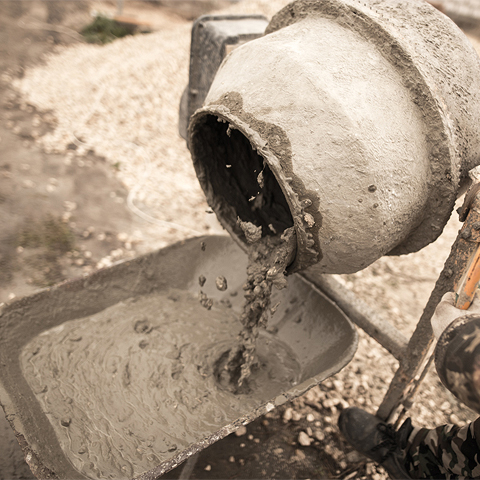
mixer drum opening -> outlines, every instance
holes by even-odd
[[[243,221],[247,221],[262,227],[262,236],[278,234],[295,225],[290,210],[280,185],[263,157],[256,152],[246,136],[223,119],[211,114],[206,114],[196,120],[192,133],[190,146],[197,175],[209,203],[222,223],[231,228],[234,234],[245,242],[245,235],[237,223],[238,216]]]

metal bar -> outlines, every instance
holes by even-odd
[[[395,429],[398,428],[405,417],[408,410],[412,407],[414,402],[414,398],[421,384],[425,378],[432,363],[435,355],[430,355],[428,360],[422,370],[419,377],[414,380],[414,385],[411,389],[406,397],[403,402],[403,407],[395,423]]]
[[[197,453],[188,458],[185,463],[183,468],[182,469],[178,478],[178,480],[188,480],[190,479],[200,455]]]
[[[356,324],[394,356],[396,359],[401,360],[404,356],[407,349],[408,340],[400,331],[357,297],[352,291],[343,285],[331,275],[323,275],[319,276],[305,272],[301,274],[311,282],[337,304],[340,309]]]
[[[480,196],[475,198],[469,213],[453,245],[449,256],[431,294],[423,313],[409,342],[406,352],[383,400],[376,415],[384,420],[390,420],[403,402],[414,384],[414,380],[429,355],[434,339],[430,321],[436,307],[445,293],[454,290],[454,284],[458,283],[472,256],[478,247],[478,233],[480,225]]]

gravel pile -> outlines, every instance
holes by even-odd
[[[150,238],[148,248],[157,247],[188,236],[212,230],[214,221],[205,212],[207,206],[195,175],[188,150],[177,132],[178,108],[181,94],[188,81],[189,40],[191,23],[179,20],[165,23],[161,30],[151,34],[123,38],[106,46],[76,45],[57,52],[44,65],[28,70],[16,84],[25,101],[42,110],[51,110],[58,123],[54,132],[36,138],[45,150],[66,153],[74,147],[76,159],[91,148],[118,169],[118,175],[130,191],[129,205],[156,226],[154,230],[149,230],[143,238]],[[361,339],[357,356],[343,371],[297,400],[282,413],[284,423],[305,420],[312,425],[300,431],[297,442],[301,448],[320,443],[325,453],[331,456],[344,478],[386,478],[386,473],[345,447],[336,427],[339,411],[349,405],[357,405],[373,412],[380,403],[397,366],[396,360],[367,335],[360,332]],[[453,218],[439,240],[419,253],[399,258],[384,258],[358,274],[339,276],[340,280],[407,334],[412,333],[458,230],[459,223]],[[441,385],[433,370],[423,384],[411,413],[416,425],[432,426],[448,422],[461,423],[474,417],[471,411],[460,405]],[[287,4],[287,0],[244,1],[227,9],[232,13],[261,13],[270,16]]]
[[[181,94],[187,83],[188,69],[190,23],[179,21],[151,34],[126,37],[105,46],[79,44],[62,50],[48,58],[46,64],[28,71],[16,85],[26,101],[40,109],[53,111],[57,120],[57,126],[53,132],[38,138],[46,152],[68,153],[70,148],[75,148],[75,158],[80,157],[90,149],[103,156],[118,170],[118,175],[130,192],[129,203],[151,217],[171,224],[159,224],[158,234],[168,243],[188,235],[206,231],[204,197],[198,184],[184,140],[177,133],[178,110]]]

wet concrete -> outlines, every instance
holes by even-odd
[[[298,382],[301,369],[293,351],[271,333],[262,332],[257,343],[258,366],[249,379],[249,394],[235,395],[218,386],[212,373],[217,360],[231,348],[236,339],[238,320],[229,307],[217,302],[210,311],[199,307],[197,298],[188,292],[174,290],[161,295],[139,297],[119,303],[95,315],[67,322],[44,332],[32,340],[22,351],[21,364],[26,379],[52,424],[61,446],[76,469],[91,478],[130,478],[148,470],[198,439],[209,434],[211,424],[227,424]],[[193,330],[191,318],[196,318]]]
[[[249,248],[249,263],[247,269],[247,280],[243,287],[245,300],[240,318],[243,327],[238,337],[238,344],[230,350],[227,360],[219,369],[218,376],[222,384],[236,393],[249,390],[249,386],[244,384],[250,379],[253,369],[259,369],[259,360],[256,350],[257,339],[262,328],[266,328],[269,317],[275,313],[275,308],[270,308],[273,285],[279,290],[287,287],[286,272],[287,268],[294,258],[296,249],[296,235],[293,227],[288,228],[280,235],[261,237],[263,227],[255,227],[252,223],[239,221],[241,228],[246,234],[251,244]]]
[[[339,370],[351,359],[356,348],[357,336],[352,324],[332,303],[299,276],[289,275],[287,288],[272,293],[272,304],[279,304],[267,328],[258,339],[259,369],[251,376],[251,391],[244,395],[233,395],[219,386],[213,373],[219,359],[236,344],[243,304],[242,287],[247,266],[247,257],[228,237],[208,236],[189,240],[95,273],[87,278],[75,280],[0,307],[0,401],[8,421],[22,443],[29,467],[40,478],[124,478],[134,472],[139,480],[154,480],[189,457],[264,414],[298,396]],[[211,311],[199,305],[199,278],[201,274],[204,294],[212,301]],[[226,279],[227,290],[218,290],[218,277]]]

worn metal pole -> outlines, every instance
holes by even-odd
[[[408,340],[397,328],[366,304],[353,292],[337,280],[331,275],[312,275],[307,271],[301,274],[310,281],[336,303],[337,305],[348,317],[352,321],[374,339],[398,360],[401,360],[405,355],[407,350]]]
[[[390,419],[407,397],[414,384],[414,380],[428,359],[434,339],[430,321],[436,307],[444,294],[454,289],[454,285],[458,283],[470,260],[477,250],[480,239],[480,194],[477,193],[473,199],[467,195],[461,214],[461,220],[466,219],[452,247],[450,254],[438,279],[416,328],[408,344],[405,354],[385,396],[377,412],[377,416],[385,420]]]

